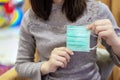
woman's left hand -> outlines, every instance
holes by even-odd
[[[102,19],[104,20],[100,20],[96,21],[89,25],[88,26],[87,28],[91,30],[93,30],[91,31],[99,36],[97,37],[103,38],[107,43],[108,44],[111,46],[112,46],[116,45],[114,46],[118,45],[119,42],[120,44],[120,39],[115,32],[112,24],[110,20],[108,19]]]

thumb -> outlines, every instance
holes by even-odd
[[[89,24],[88,26],[87,24],[87,29],[89,30],[93,30],[92,29],[94,25],[93,24]]]

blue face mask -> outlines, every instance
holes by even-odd
[[[90,37],[91,31],[87,29],[86,30],[86,26],[77,26],[67,25],[67,29],[66,40],[66,44],[67,48],[71,49],[73,51],[90,52],[90,50],[92,50],[96,48],[97,47],[91,48],[90,47]]]

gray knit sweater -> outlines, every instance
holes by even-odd
[[[97,20],[102,19],[110,19],[112,22],[114,26],[115,30],[120,37],[120,31],[117,27],[117,25],[112,15],[107,6],[100,2],[96,2],[93,0],[88,0],[87,3],[87,9],[84,13],[84,15],[75,22],[73,23],[67,20],[66,16],[61,12],[61,9],[62,5],[59,5],[53,4],[52,12],[48,21],[44,21],[36,16],[32,9],[29,9],[24,16],[24,17],[21,24],[20,35],[19,47],[18,52],[16,64],[16,69],[18,73],[22,76],[31,78],[33,80],[101,80],[101,76],[99,72],[99,69],[96,63],[97,59],[96,50],[91,51],[88,53],[79,52],[75,52],[74,51],[75,55],[71,56],[71,60],[68,64],[66,68],[59,68],[56,72],[48,74],[44,76],[41,76],[40,67],[43,62],[48,60],[51,52],[54,48],[59,47],[65,47],[66,45],[66,29],[65,25],[69,24],[76,25],[81,25],[91,23]],[[120,62],[118,58],[114,55],[110,46],[106,44],[106,43],[103,39],[103,44],[107,49],[110,53],[111,57],[114,62],[115,63],[120,66]],[[37,48],[39,54],[40,60],[39,62],[35,62],[33,61],[34,57],[34,53]],[[90,46],[92,47],[96,45],[96,37],[95,37],[91,35],[91,39]]]

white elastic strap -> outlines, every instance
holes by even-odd
[[[100,45],[101,45],[102,40],[100,40],[102,39],[97,36],[98,35],[92,34],[94,37],[98,37],[99,40],[98,41],[97,45],[92,48],[90,48],[90,50],[94,50]]]

